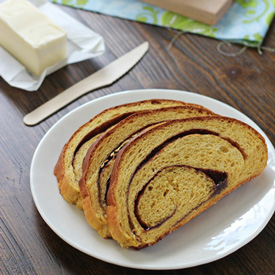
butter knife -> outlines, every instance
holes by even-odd
[[[147,51],[149,47],[149,42],[145,42],[140,45],[134,49],[109,64],[96,72],[75,84],[39,107],[28,114],[24,116],[23,122],[27,125],[35,125],[59,110],[81,96],[89,92],[105,86],[111,85],[113,83],[121,77],[131,69],[144,55]]]

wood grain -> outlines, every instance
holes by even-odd
[[[29,179],[30,164],[36,147],[43,136],[55,122],[70,111],[84,103],[99,97],[124,90],[147,88],[165,88],[191,91],[217,99],[230,105],[247,115],[259,125],[275,145],[275,78],[275,54],[265,50],[261,56],[256,49],[248,49],[236,57],[230,57],[220,54],[217,49],[219,41],[201,36],[189,34],[178,35],[175,31],[74,9],[61,7],[67,12],[103,36],[106,43],[106,52],[102,56],[76,64],[70,65],[48,76],[38,91],[31,93],[11,87],[0,77],[0,151],[1,159],[0,172],[1,176],[0,209],[0,233],[1,241],[0,274],[7,274],[164,274],[168,271],[148,271],[125,268],[103,262],[80,252],[67,244],[54,233],[42,219],[35,207],[30,190]],[[36,126],[28,127],[23,124],[23,116],[72,85],[136,46],[147,39],[150,44],[150,49],[146,56],[126,75],[112,85],[85,95]],[[252,241],[234,253],[218,261],[200,266],[183,270],[174,270],[168,274],[274,274],[274,244],[274,233],[275,221],[274,215],[262,232]],[[275,23],[274,20],[263,45],[275,49]],[[242,47],[235,44],[232,49],[238,52]],[[171,41],[177,36],[175,42],[170,46]]]

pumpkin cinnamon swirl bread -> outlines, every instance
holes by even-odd
[[[167,121],[143,131],[137,135],[121,149],[117,155],[112,172],[107,197],[107,225],[112,237],[123,247],[134,247],[139,249],[154,244],[170,233],[183,225],[218,201],[227,194],[260,174],[265,168],[267,161],[267,148],[263,137],[255,130],[248,125],[235,119],[218,116],[207,116]]]
[[[107,226],[106,215],[106,196],[110,180],[111,173],[117,152],[135,136],[148,127],[152,128],[157,124],[165,121],[182,118],[209,116],[214,115],[214,113],[204,108],[190,105],[180,106],[163,108],[159,109],[136,112],[124,119],[108,130],[97,139],[90,148],[87,153],[84,160],[82,177],[79,182],[80,191],[81,193],[84,212],[87,220],[92,227],[96,229],[101,236],[105,238],[110,237],[109,230]]]
[[[158,109],[173,106],[183,106],[188,104],[181,101],[161,99],[153,99],[151,100],[146,100],[122,105],[107,109],[94,117],[88,122],[75,131],[69,140],[64,146],[54,169],[54,173],[57,177],[58,185],[61,195],[70,203],[75,204],[80,208],[82,208],[82,199],[80,195],[78,181],[82,174],[82,161],[89,147],[103,132],[134,112],[151,109]]]

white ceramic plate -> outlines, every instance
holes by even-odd
[[[30,174],[31,188],[34,201],[38,210],[45,221],[58,236],[75,248],[94,257],[110,263],[132,268],[161,270],[185,268],[208,263],[219,259],[235,251],[246,244],[259,234],[273,215],[275,206],[275,150],[271,143],[259,127],[246,116],[230,106],[210,98],[197,94],[181,91],[152,89],[121,92],[96,99],[74,110],[57,122],[45,135],[38,146],[33,157]],[[130,249],[123,249],[113,240],[102,239],[95,230],[90,227],[86,221],[83,212],[65,201],[59,193],[56,179],[52,172],[63,146],[78,127],[103,110],[112,106],[150,98],[162,98],[182,100],[187,102],[201,104],[217,113],[242,120],[256,129],[265,137],[269,152],[268,165],[264,172],[257,178],[246,184],[222,199],[222,200],[184,226],[168,236],[155,245],[138,251]]]

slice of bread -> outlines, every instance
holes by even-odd
[[[217,116],[211,116],[168,121],[144,131],[135,137],[120,150],[116,158],[112,172],[107,197],[107,224],[112,237],[123,247],[129,247],[142,248],[156,243],[170,233],[183,225],[218,201],[227,194],[259,175],[265,168],[267,161],[267,147],[264,139],[258,132],[248,125],[235,119]]]
[[[161,99],[152,99],[116,106],[106,110],[97,115],[85,124],[75,131],[67,143],[64,145],[54,169],[54,173],[57,177],[58,185],[61,195],[70,203],[75,204],[80,208],[82,208],[82,200],[79,189],[78,181],[82,174],[82,162],[88,148],[103,132],[134,112],[152,109],[157,109],[166,107],[187,105],[187,103],[181,101]]]
[[[153,110],[149,110],[135,113],[129,116],[118,123],[99,137],[95,143],[91,146],[86,155],[84,160],[82,177],[79,182],[80,191],[81,193],[84,212],[87,220],[92,227],[96,229],[101,236],[105,238],[110,237],[109,230],[107,226],[106,215],[106,196],[108,189],[111,173],[117,152],[131,139],[141,131],[148,127],[154,127],[155,124],[174,119],[193,117],[210,116],[215,114],[208,110],[200,107],[185,105],[187,106],[170,107]]]

